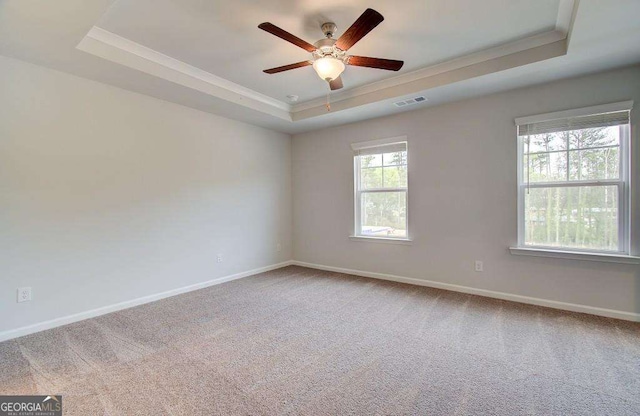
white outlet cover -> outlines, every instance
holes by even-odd
[[[17,289],[17,303],[30,301],[32,300],[31,287],[23,287]]]
[[[484,262],[476,260],[478,261],[475,261],[475,271],[478,272],[482,272],[483,270],[483,263]]]

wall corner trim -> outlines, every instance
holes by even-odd
[[[293,261],[287,261],[230,275],[216,278],[206,281],[130,300],[70,315],[65,316],[18,328],[0,332],[0,342],[47,330],[99,316],[156,301],[162,299],[197,290],[254,275],[292,265]]]
[[[440,289],[469,294],[545,307],[618,319],[636,322],[640,322],[640,313],[629,312],[596,307],[531,297],[464,286],[440,282],[381,273],[370,272],[323,265],[303,262],[294,260],[292,264],[298,266],[353,275],[403,283]]]

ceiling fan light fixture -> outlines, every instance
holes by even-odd
[[[314,69],[320,78],[328,82],[332,81],[340,76],[345,69],[345,64],[340,60],[330,56],[326,56],[315,60],[313,64]]]
[[[311,44],[268,22],[261,23],[258,28],[267,32],[311,53],[312,59],[287,65],[266,69],[262,72],[269,74],[275,74],[312,65],[319,77],[323,80],[328,82],[330,90],[337,90],[344,87],[341,75],[345,70],[345,65],[373,68],[394,71],[400,70],[403,65],[403,61],[361,56],[348,55],[347,51],[382,22],[384,18],[380,13],[369,8],[336,40],[334,37],[337,29],[335,23],[329,22],[322,24],[321,29],[325,37],[314,44]]]

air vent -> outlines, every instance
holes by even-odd
[[[427,101],[427,99],[423,96],[418,96],[420,97],[416,97],[401,101],[395,102],[394,105],[398,107],[403,107],[409,105],[417,104],[418,103]]]

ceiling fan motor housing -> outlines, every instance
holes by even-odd
[[[321,29],[324,35],[328,38],[333,38],[337,30],[337,27],[335,23],[331,22],[327,22],[321,25]]]

